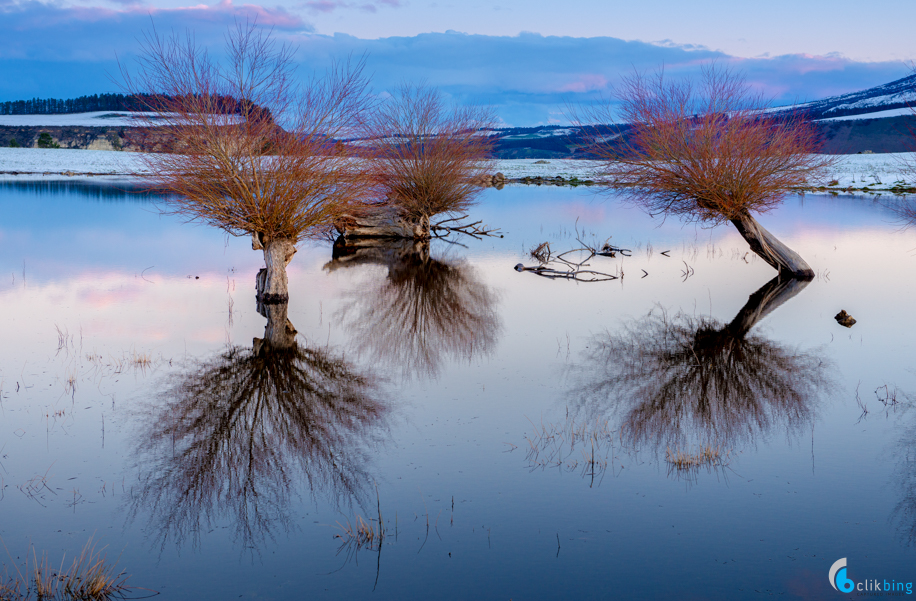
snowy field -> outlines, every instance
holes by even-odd
[[[818,119],[819,122],[830,121],[848,121],[863,120],[894,117],[913,115],[913,110],[909,108],[899,108],[895,109],[890,109],[868,113]]]
[[[0,148],[0,174],[8,175],[12,173],[58,175],[63,175],[70,171],[75,174],[112,175],[125,175],[142,171],[141,156],[137,153],[95,150],[68,149]]]
[[[0,178],[9,180],[26,176],[63,177],[98,175],[120,176],[144,173],[140,153],[70,149],[0,148]],[[836,157],[836,163],[820,181],[811,182],[812,187],[822,186],[838,190],[855,189],[879,192],[897,187],[916,187],[916,153],[883,154],[840,155]],[[517,180],[528,177],[575,179],[601,181],[601,163],[597,161],[550,159],[515,159],[494,161],[493,172],[501,172],[508,180]]]
[[[151,113],[116,111],[99,111],[95,112],[64,114],[8,115],[0,115],[0,126],[19,126],[23,127],[46,126],[88,126],[92,127],[115,126],[120,127],[141,126],[146,125],[144,116],[155,116],[155,113]]]
[[[811,182],[813,186],[823,186],[842,189],[850,188],[861,189],[867,187],[874,191],[887,190],[899,186],[909,187],[916,185],[916,153],[888,153],[884,154],[871,154],[839,155],[834,166],[827,171],[828,175],[821,182]]]
[[[493,171],[502,173],[508,179],[518,179],[526,177],[562,177],[566,179],[577,178],[581,180],[590,179],[594,180],[599,177],[602,163],[598,161],[555,159],[508,159],[495,161]]]

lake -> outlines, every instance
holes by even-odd
[[[740,599],[772,594],[787,599],[834,599],[827,572],[842,557],[852,581],[906,584],[916,581],[916,436],[913,292],[916,281],[916,232],[902,227],[888,197],[794,196],[759,221],[809,262],[818,276],[807,285],[779,282],[730,225],[709,229],[651,218],[635,208],[586,188],[515,186],[487,190],[472,214],[505,236],[361,249],[333,249],[331,243],[303,244],[289,267],[290,301],[285,314],[259,314],[253,285],[264,258],[246,240],[159,214],[162,199],[143,195],[126,180],[103,181],[0,182],[0,332],[0,531],[7,574],[46,551],[54,563],[79,552],[90,538],[131,576],[129,584],[158,591],[162,599],[596,599],[619,598]],[[577,240],[631,249],[631,256],[593,257],[588,268],[619,278],[586,284],[513,270],[542,241],[556,254],[582,246]],[[295,346],[281,354],[264,351],[265,326],[287,320],[297,332]],[[842,309],[858,320],[850,329],[833,320]],[[356,540],[362,523],[376,536]]]

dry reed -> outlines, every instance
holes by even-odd
[[[98,549],[91,537],[79,554],[66,567],[66,555],[62,558],[58,568],[51,564],[47,553],[43,552],[40,557],[35,550],[31,549],[31,567],[27,553],[24,569],[15,568],[15,575],[4,574],[3,580],[0,584],[0,601],[23,601],[33,598],[46,601],[107,601],[127,598],[127,594],[137,588],[126,585],[129,578],[124,571],[117,569],[117,562],[108,563],[103,549]]]

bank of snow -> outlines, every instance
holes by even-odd
[[[98,127],[135,127],[147,125],[150,117],[155,118],[157,114],[153,113],[118,111],[99,111],[82,113],[55,114],[13,115],[0,115],[0,126],[12,126],[25,127],[48,126],[64,127],[69,126]]]
[[[0,148],[0,174],[9,175],[20,174],[63,175],[69,172],[76,174],[111,175],[124,175],[143,171],[143,167],[138,153],[93,150],[67,149]]]
[[[812,182],[812,185],[838,189],[854,188],[859,189],[868,188],[875,191],[888,190],[897,187],[916,187],[916,174],[913,170],[916,166],[916,153],[888,153],[886,154],[871,154],[839,155],[834,166],[827,171],[827,175],[819,182]]]
[[[844,121],[852,121],[878,119],[914,115],[913,110],[909,108],[896,108],[867,113],[819,119],[817,121],[821,122]]]
[[[594,180],[599,178],[602,166],[602,161],[557,159],[550,160],[542,159],[502,159],[495,161],[493,171],[503,173],[507,179],[520,179],[526,177],[562,177],[567,180],[575,178],[582,180]]]
[[[145,172],[141,155],[137,153],[87,150],[59,149],[0,148],[0,177],[10,179],[27,175],[49,177],[92,175],[121,176]],[[825,187],[833,190],[864,189],[877,192],[916,187],[916,153],[841,155],[836,157],[836,163],[821,180],[810,183],[812,187]],[[602,161],[511,159],[494,161],[493,172],[501,172],[508,180],[520,180],[526,178],[561,178],[565,180],[601,180]]]

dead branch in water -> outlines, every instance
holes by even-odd
[[[455,233],[464,234],[479,239],[483,237],[496,237],[503,238],[504,236],[498,228],[491,228],[480,220],[469,223],[462,223],[462,220],[467,218],[467,214],[462,216],[446,219],[435,224],[430,224],[430,232],[432,236],[440,238]],[[450,223],[454,225],[445,225]]]
[[[534,267],[527,267],[520,263],[515,266],[515,270],[521,272],[528,271],[540,276],[552,279],[569,279],[584,282],[593,282],[614,280],[622,278],[622,274],[619,276],[583,268],[590,267],[589,261],[596,256],[609,257],[616,257],[618,252],[622,257],[630,256],[630,250],[616,247],[610,244],[609,239],[604,242],[600,248],[592,246],[583,241],[578,229],[576,229],[576,240],[582,246],[554,255],[548,241],[544,242],[533,248],[530,252],[531,257],[538,261],[538,265]],[[586,258],[581,258],[583,254],[587,254]],[[567,258],[576,255],[575,259]]]

